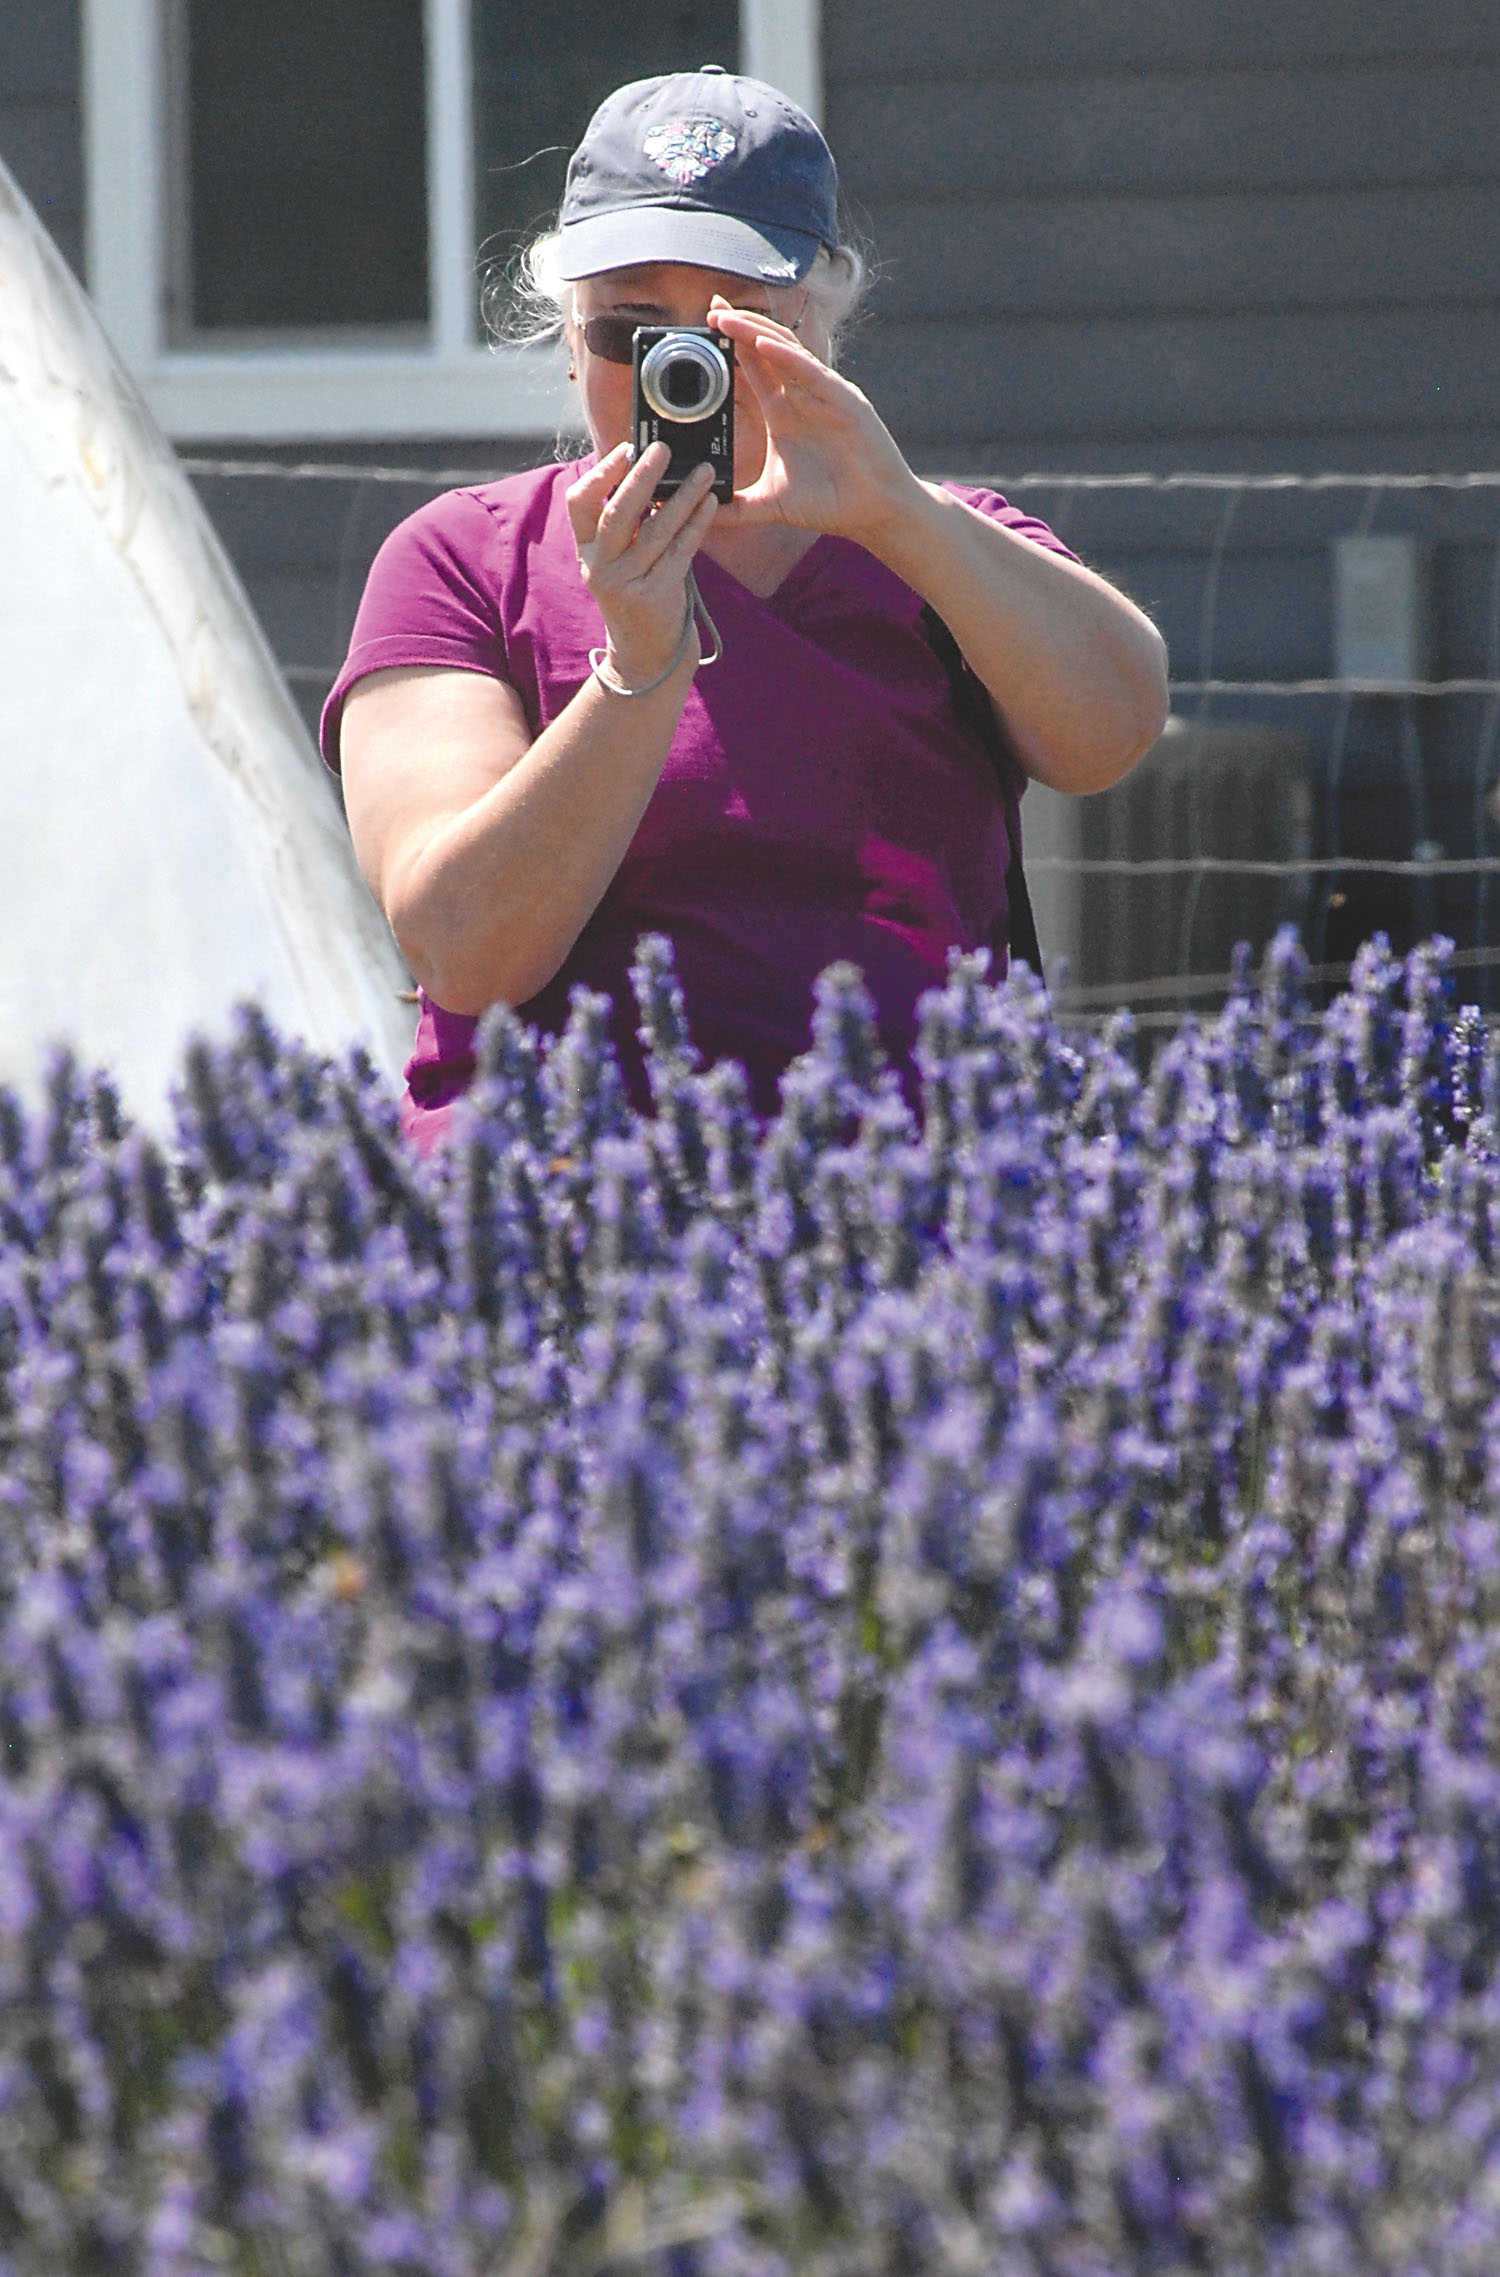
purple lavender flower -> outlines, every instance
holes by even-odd
[[[863,983],[838,967],[820,985],[812,1042],[762,1130],[737,1069],[700,1067],[664,943],[643,942],[635,975],[653,1112],[628,1109],[601,1000],[582,996],[553,1044],[492,1013],[451,1145],[416,1163],[368,1062],[320,1062],[245,1010],[228,1042],[189,1053],[168,1148],[128,1129],[109,1085],[59,1057],[39,1113],[0,1106],[0,2270],[387,2272],[404,2277],[637,2266],[663,2277],[966,2271],[1489,2274],[1500,2250],[1492,2183],[1500,2029],[1496,1234],[1500,1205],[1500,1048],[1450,997],[1441,942],[1400,963],[1376,940],[1322,1016],[1290,935],[1214,1020],[1185,1024],[1149,1061],[1129,1025],[1066,1033],[1036,983],[962,959],[923,1006],[917,1100],[884,1068]]]

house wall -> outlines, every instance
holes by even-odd
[[[0,7],[0,154],[44,220],[79,276],[84,268],[83,156],[80,91],[79,14],[77,0],[5,0]]]
[[[869,222],[885,273],[857,366],[926,465],[1467,467],[1494,463],[1500,435],[1500,28],[1492,0],[1436,0],[1419,12],[1400,0],[1276,0],[1256,8],[1203,8],[1200,0],[1073,0],[1043,9],[1011,0],[824,0],[828,127],[852,207]]]
[[[1041,11],[1012,0],[824,0],[828,122],[853,216],[874,240],[881,276],[847,366],[882,408],[919,469],[1011,483],[1025,471],[1461,471],[1500,466],[1500,17],[1489,0],[1436,0],[1418,16],[1401,0],[1280,0],[1256,9],[1204,9],[1194,0],[1076,0]],[[1202,555],[1218,538],[1223,497],[1047,492],[1025,494],[1092,557],[1120,571],[1164,622],[1179,677],[1303,677],[1332,669],[1328,542],[1365,504],[1347,494],[1237,501],[1212,620],[1203,609]],[[1376,528],[1411,528],[1437,546],[1436,671],[1483,673],[1496,516],[1487,505],[1429,494],[1380,504]]]
[[[846,360],[921,470],[989,480],[1040,513],[1151,610],[1167,635],[1176,679],[1316,679],[1333,673],[1330,542],[1353,528],[1413,532],[1433,548],[1435,678],[1500,675],[1500,493],[1072,491],[1017,483],[1027,471],[1459,471],[1500,467],[1500,23],[1492,0],[1273,0],[1259,7],[1203,7],[1200,0],[1069,0],[1043,9],[1014,0],[824,0],[827,123],[854,222],[872,238],[881,268],[869,315]],[[1497,708],[1488,698],[1188,698],[1177,709],[1293,728],[1315,754],[1318,850],[1402,858],[1425,839],[1457,857],[1491,849],[1482,795],[1495,772]],[[1319,922],[1324,952],[1336,957],[1378,923],[1405,937],[1436,924],[1471,944],[1488,930],[1474,881],[1411,886],[1360,878]]]
[[[415,478],[410,485],[343,474],[328,480],[248,479],[195,474],[193,482],[254,604],[309,727],[315,729],[322,702],[343,659],[368,568],[382,540],[398,523],[443,486]],[[211,463],[218,456],[299,463],[335,460],[345,468],[371,464],[387,472],[404,466],[447,470],[455,476],[495,476],[537,463],[551,452],[551,439],[498,445],[486,439],[270,448],[257,443],[250,451],[230,437],[219,444],[193,445],[189,463]]]

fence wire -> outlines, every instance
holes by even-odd
[[[1150,608],[1185,661],[1170,683],[1175,723],[1201,756],[1155,809],[1148,796],[1151,762],[1118,791],[1078,803],[1077,842],[1058,852],[1030,842],[1027,858],[1059,1006],[1091,1019],[1129,1002],[1146,1028],[1223,1000],[1236,937],[1259,952],[1279,920],[1300,924],[1318,986],[1338,987],[1358,941],[1381,929],[1399,950],[1436,930],[1454,938],[1454,963],[1486,1010],[1500,1005],[1500,947],[1491,940],[1491,878],[1500,868],[1491,798],[1500,730],[1500,471],[984,473],[969,477],[1027,507]],[[1360,680],[1331,671],[1332,540],[1373,534],[1414,534],[1432,550],[1437,670],[1410,679]],[[383,490],[430,494],[496,478],[495,466],[422,467],[345,459],[184,456],[184,471],[203,484],[325,485],[345,495],[337,611],[342,641],[372,548],[360,504]],[[311,694],[332,684],[340,656],[283,658],[287,681]],[[1260,772],[1260,806],[1223,804],[1240,737],[1243,773]],[[1290,583],[1285,599],[1266,598],[1279,560]],[[1288,833],[1287,799],[1304,818]]]

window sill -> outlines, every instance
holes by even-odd
[[[161,356],[137,374],[146,402],[173,442],[192,443],[229,438],[246,441],[385,440],[408,438],[549,436],[578,429],[576,404],[553,352],[471,350],[442,358],[427,350],[269,349],[181,352]]]

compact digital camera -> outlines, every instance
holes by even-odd
[[[699,462],[708,461],[714,469],[713,493],[725,504],[732,498],[734,463],[734,343],[709,327],[637,327],[633,342],[633,433],[637,457],[653,442],[665,442],[673,455],[653,495],[661,499],[673,494]]]

